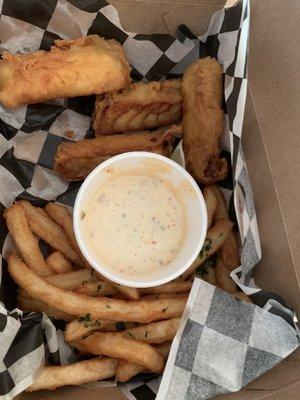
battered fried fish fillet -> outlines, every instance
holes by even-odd
[[[93,94],[100,94],[118,90],[128,86],[130,82],[130,67],[126,59],[125,54],[120,44],[114,40],[105,40],[97,35],[92,35],[72,40],[57,40],[49,52],[39,51],[22,55],[13,55],[7,52],[3,52],[3,58],[0,62],[0,101],[8,108],[16,107],[22,104],[35,103],[59,97],[66,97],[81,96]]]
[[[111,157],[118,154],[131,151],[148,151],[160,154],[169,157],[170,155],[171,140],[175,134],[180,134],[181,130],[181,126],[175,125],[165,129],[160,129],[153,132],[145,131],[136,133],[132,133],[109,136],[103,136],[91,139],[86,139],[73,143],[64,142],[59,147],[55,157],[54,170],[60,174],[66,179],[75,181],[84,179],[94,168],[102,162]]]
[[[199,60],[190,66],[184,74],[182,83],[183,103],[183,148],[186,160],[186,164],[187,168],[196,180],[204,184],[211,184],[225,178],[227,174],[227,163],[225,159],[219,159],[219,138],[222,132],[223,124],[223,112],[221,107],[222,97],[222,68],[215,59],[208,57]]]
[[[181,80],[169,80],[164,82],[138,83],[134,83],[127,89],[117,92],[97,97],[93,117],[93,125],[96,135],[108,135],[114,133],[134,130],[147,129],[168,125],[179,122],[182,114],[182,105]]]

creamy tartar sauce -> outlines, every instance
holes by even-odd
[[[96,190],[81,213],[81,228],[87,245],[94,258],[107,268],[128,276],[141,276],[167,266],[177,255],[183,243],[186,227],[186,213],[185,206],[181,200],[177,189],[168,181],[158,174],[144,173],[135,173],[131,173],[113,176]]]

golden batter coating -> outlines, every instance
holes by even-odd
[[[97,97],[93,117],[93,125],[96,135],[107,135],[115,133],[134,130],[147,129],[168,125],[179,122],[182,114],[182,105],[181,80],[169,80],[164,82],[136,83],[131,84],[129,88],[116,93],[112,93]]]
[[[186,164],[187,168],[196,180],[204,184],[210,184],[225,178],[227,174],[227,163],[225,159],[219,159],[219,138],[222,132],[223,126],[223,111],[221,107],[222,97],[222,68],[215,59],[208,57],[199,60],[190,66],[184,74],[182,83],[183,103],[183,148],[186,160]]]
[[[75,143],[64,142],[59,146],[55,157],[54,170],[60,174],[65,178],[69,180],[82,180],[99,164],[112,156],[126,152],[133,151],[149,151],[169,157],[171,149],[170,147],[173,136],[181,133],[181,126],[174,125],[168,128],[162,128],[152,132],[146,131],[107,136],[101,136],[96,138],[81,140]]]
[[[50,51],[39,51],[27,54],[22,54],[13,55],[7,52],[3,52],[3,58],[0,62],[0,100],[7,108],[13,108],[23,104],[27,104],[41,102],[55,98],[81,96],[93,94],[100,94],[118,90],[128,86],[130,82],[130,67],[126,59],[124,51],[119,43],[114,40],[105,40],[96,34],[71,40],[56,40]]]

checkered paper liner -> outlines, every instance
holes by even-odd
[[[234,8],[221,10],[213,15],[207,33],[197,38],[184,26],[179,27],[175,37],[165,34],[146,35],[127,32],[122,28],[116,9],[105,1],[97,0],[27,0],[26,6],[22,0],[1,0],[0,5],[1,14],[0,23],[1,49],[15,53],[43,49],[48,50],[56,38],[66,39],[96,33],[107,38],[115,38],[122,44],[133,68],[132,79],[150,81],[181,76],[187,66],[197,59],[209,55],[218,59],[224,69],[224,90],[225,126],[221,142],[223,156],[227,157],[232,168],[228,179],[220,184],[228,203],[230,216],[236,221],[241,241],[241,266],[232,272],[232,277],[240,287],[258,305],[247,304],[198,279],[194,283],[180,327],[173,344],[160,389],[158,380],[148,376],[121,386],[128,399],[154,399],[158,391],[157,399],[207,399],[220,393],[238,390],[280,361],[298,346],[297,329],[293,312],[280,297],[257,288],[253,280],[253,268],[262,258],[252,193],[240,143],[247,87],[247,53],[249,22],[249,0],[240,1]],[[67,183],[52,171],[53,159],[58,146],[65,139],[65,131],[72,130],[75,134],[74,140],[92,136],[91,120],[94,97],[59,99],[42,104],[28,105],[11,111],[0,105],[0,214],[17,199],[27,199],[40,207],[51,199],[72,208],[80,183]],[[2,216],[0,222],[1,271],[0,304],[0,399],[10,399],[28,387],[41,371],[45,361],[55,364],[64,364],[75,360],[74,352],[63,341],[61,322],[52,323],[44,314],[24,313],[16,308],[16,287],[7,274],[5,256],[13,244]],[[172,157],[185,164],[180,143]]]

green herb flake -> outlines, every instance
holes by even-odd
[[[80,214],[80,219],[83,220],[85,218],[86,214],[86,212],[85,211],[81,211]]]
[[[87,313],[89,314],[84,315],[84,316],[79,318],[78,321],[83,324],[84,327],[86,328],[93,327],[97,327],[101,325],[101,323],[98,319],[94,320],[91,318],[91,314]]]
[[[209,252],[209,251],[211,248],[212,240],[210,238],[206,238],[203,246],[199,254],[199,257],[202,258],[203,258],[205,253]]]
[[[96,293],[99,293],[101,291],[102,287],[102,285],[100,284],[97,286]]]
[[[97,318],[96,320],[92,321],[92,322],[90,326],[93,327],[100,327],[101,323]]]
[[[83,316],[79,318],[79,322],[81,323],[86,322],[90,322],[91,320],[91,315],[92,314],[88,313]]]
[[[196,275],[198,275],[203,278],[206,274],[207,276],[207,271],[204,264],[200,266],[196,269],[195,273],[196,271]]]
[[[168,308],[168,307],[164,308],[163,307],[162,312],[165,313]]]
[[[84,316],[79,318],[78,321],[83,324],[83,326],[87,328],[89,327],[91,322],[92,322],[91,316],[89,313],[85,315]]]
[[[148,331],[145,331],[145,333],[144,337],[147,338],[148,334]]]
[[[108,304],[106,304],[106,307],[109,309],[111,309],[111,306]]]
[[[203,278],[208,274],[208,270],[215,267],[216,263],[216,254],[215,254],[207,260],[201,265],[196,269],[195,274]]]
[[[120,321],[121,322],[116,323],[116,327],[117,331],[124,331],[126,328],[124,322]]]

